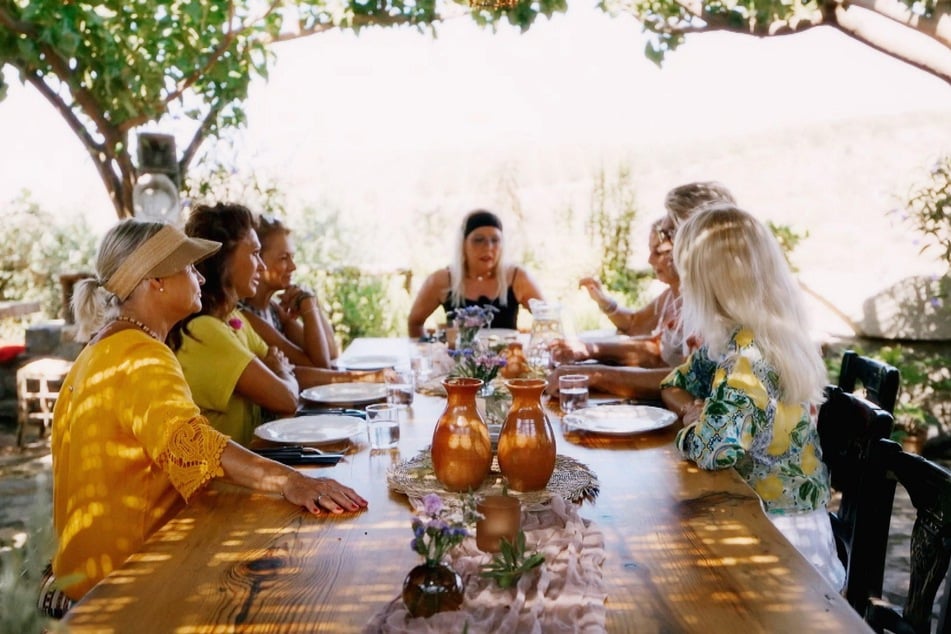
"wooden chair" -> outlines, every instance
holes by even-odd
[[[28,426],[33,423],[39,427],[39,439],[44,438],[52,423],[53,409],[63,381],[73,362],[57,358],[42,358],[31,361],[19,368],[16,375],[17,383],[18,417],[17,446],[23,447],[24,436]]]
[[[865,398],[890,413],[894,413],[900,386],[900,374],[898,369],[884,362],[860,355],[851,350],[847,350],[843,355],[837,386],[847,393],[855,393],[857,382],[863,387]]]
[[[856,533],[857,548],[852,555],[883,565],[886,557],[892,505],[897,484],[905,488],[917,513],[911,537],[911,571],[907,597],[901,609],[883,600],[879,591],[869,598],[865,612],[865,619],[875,631],[919,634],[932,632],[931,618],[939,585],[947,574],[951,560],[951,472],[917,455],[903,451],[900,445],[889,440],[879,440],[872,448],[871,470],[866,478],[867,494],[863,496],[860,511],[864,520]],[[951,623],[946,622],[948,594],[943,595],[937,632],[951,631]]]
[[[884,573],[884,562],[872,562],[853,556],[856,523],[861,519],[858,510],[872,444],[880,439],[889,437],[895,423],[892,415],[861,397],[843,391],[834,385],[826,388],[826,400],[819,409],[817,427],[824,461],[830,470],[831,487],[842,495],[837,511],[829,513],[839,557],[846,569],[846,598],[857,611],[863,614],[868,596],[881,592]]]

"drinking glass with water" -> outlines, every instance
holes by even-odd
[[[559,378],[559,402],[562,412],[571,412],[588,406],[589,386],[589,376],[580,375],[564,375]]]
[[[397,408],[389,404],[382,403],[378,404],[371,404],[366,407],[368,435],[371,449],[390,449],[398,446],[400,435]]]
[[[392,406],[401,408],[409,406],[413,403],[415,388],[415,377],[413,371],[408,368],[396,368],[385,371],[384,376],[384,380],[386,387],[387,399],[387,403]]]

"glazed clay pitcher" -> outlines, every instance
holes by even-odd
[[[477,409],[475,396],[484,383],[481,379],[467,378],[450,378],[442,381],[447,393],[447,407],[438,420],[433,434],[432,447],[432,461],[436,478],[450,491],[463,492],[477,489],[489,473],[492,460],[491,443],[487,426]]]
[[[513,379],[506,382],[513,399],[512,405],[501,430],[498,447],[498,459],[500,471],[507,478],[509,487],[521,492],[545,489],[554,470],[556,451],[554,434],[541,403],[541,396],[548,382],[542,379]]]

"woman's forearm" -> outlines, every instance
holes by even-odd
[[[321,322],[321,314],[314,298],[310,298],[302,303],[299,312],[302,324],[302,347],[313,366],[321,368],[330,368],[332,356],[331,351],[331,344],[326,337],[326,332]]]
[[[591,373],[591,388],[628,398],[655,399],[660,396],[660,383],[670,372],[670,368],[659,368],[651,369],[635,367],[621,367],[595,366]]]
[[[288,479],[296,473],[293,469],[276,462],[264,458],[248,450],[234,442],[230,441],[222,452],[221,465],[227,480],[235,484],[259,491],[271,493],[281,493]]]

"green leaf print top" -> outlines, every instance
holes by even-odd
[[[692,460],[702,469],[713,470],[733,467],[760,496],[768,512],[781,514],[812,511],[824,507],[830,496],[828,470],[822,461],[816,426],[816,409],[809,404],[791,404],[780,400],[779,375],[764,358],[751,331],[740,327],[732,336],[724,356],[715,362],[704,345],[664,380],[661,387],[678,387],[705,401],[699,420],[677,432],[676,444],[683,456]]]

